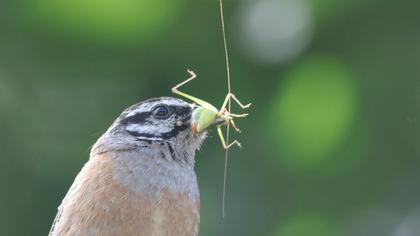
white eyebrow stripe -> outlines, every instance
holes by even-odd
[[[173,127],[162,126],[152,125],[147,125],[129,124],[126,129],[131,132],[141,133],[146,134],[153,134],[153,135],[165,133],[172,131]]]

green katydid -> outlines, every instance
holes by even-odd
[[[234,114],[227,110],[226,107],[229,101],[232,99],[243,109],[249,108],[251,105],[251,103],[244,105],[239,101],[233,93],[228,93],[224,101],[222,106],[219,110],[211,104],[205,101],[180,91],[177,89],[180,87],[194,79],[198,77],[196,75],[192,70],[187,70],[190,75],[188,79],[180,83],[172,88],[172,92],[176,94],[186,98],[192,101],[199,106],[193,111],[192,118],[192,128],[194,133],[198,133],[203,131],[212,126],[215,125],[222,144],[225,150],[229,149],[233,145],[242,146],[237,140],[235,140],[229,144],[226,144],[225,139],[222,132],[221,126],[231,124],[235,130],[240,133],[240,129],[238,128],[233,120],[235,118],[244,117],[248,115],[247,113],[239,114]]]

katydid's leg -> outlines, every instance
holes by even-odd
[[[245,117],[249,115],[248,113],[244,113],[240,114],[229,113],[229,116],[239,118]]]
[[[227,104],[231,97],[242,109],[244,109],[249,108],[251,105],[251,103],[244,105],[239,101],[233,93],[228,93],[220,110],[222,110],[226,109]]]
[[[190,95],[188,95],[178,90],[178,88],[179,88],[192,80],[193,80],[198,76],[191,70],[187,70],[187,71],[190,75],[190,77],[186,80],[178,84],[172,88],[172,92],[179,95],[189,98]]]
[[[184,85],[192,80],[193,80],[198,77],[197,76],[192,70],[187,70],[188,72],[191,76],[186,80],[178,84],[172,88],[172,92],[188,99],[201,106],[205,106],[207,108],[212,110],[217,113],[217,108],[216,108],[210,104],[198,98],[180,91],[179,92],[178,88]]]
[[[249,115],[248,113],[243,113],[239,114],[231,113],[225,109],[224,110],[220,110],[219,113],[220,116],[226,116],[230,117],[241,118],[245,117]]]
[[[186,80],[178,84],[172,88],[172,92],[176,93],[179,92],[178,88],[189,82],[197,77],[197,75],[191,70],[187,70],[187,71],[190,75],[190,77]]]
[[[242,104],[233,93],[229,93],[231,94],[231,96],[236,103],[243,109],[249,108],[249,107],[253,104],[249,103],[245,105]]]
[[[230,121],[230,122],[232,125],[232,126],[236,132],[241,133],[241,130],[238,128],[232,118]]]
[[[229,149],[231,146],[236,145],[239,147],[242,147],[240,143],[236,140],[235,140],[229,144],[227,146],[221,129],[221,127],[218,127],[217,130],[218,133],[223,146],[225,150]]]

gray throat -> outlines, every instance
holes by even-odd
[[[201,138],[196,139],[197,143],[186,145],[183,143],[175,143],[178,139],[167,141],[137,141],[134,143],[124,141],[125,145],[123,146],[117,143],[106,134],[103,135],[93,147],[91,153],[91,157],[105,152],[114,158],[112,169],[113,178],[131,191],[141,194],[147,194],[150,199],[158,200],[163,190],[166,189],[175,193],[187,194],[192,200],[199,200],[199,194],[196,176],[194,169],[194,159],[195,153],[205,136],[204,133]]]

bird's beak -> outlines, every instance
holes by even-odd
[[[225,123],[225,120],[221,118],[217,118],[211,123],[210,124],[207,128],[208,129],[210,129],[217,126],[222,124]]]

